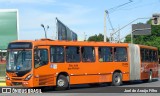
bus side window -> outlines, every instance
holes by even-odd
[[[50,49],[51,53],[50,51],[51,55],[51,62],[56,63],[63,63],[64,61],[64,47],[62,46],[52,46]]]
[[[114,59],[113,58],[112,54],[113,56],[112,51],[112,47],[99,47],[98,51],[99,55],[99,61],[102,62],[110,62]]]
[[[145,49],[145,61],[148,62],[149,60],[149,50],[147,49]]]
[[[118,48],[114,48],[114,61],[121,62],[127,61],[128,57],[127,56],[127,48],[121,47],[116,47]]]
[[[158,56],[157,51],[153,51],[153,61],[156,62],[158,61]]]
[[[46,49],[37,49],[36,51],[35,49],[35,53],[34,57],[35,55],[34,60],[35,58],[34,62],[35,60],[35,68],[37,68],[41,66],[46,65],[48,62],[48,50]]]
[[[66,62],[80,62],[80,51],[79,53],[80,49],[81,48],[77,47],[69,46],[71,47],[66,47]]]
[[[149,56],[150,62],[153,62],[153,50],[149,50]]]
[[[95,55],[94,51],[95,53],[94,47],[83,47],[81,48],[82,58],[82,62],[95,62]]]
[[[141,49],[141,61],[144,62],[145,60],[145,49]]]

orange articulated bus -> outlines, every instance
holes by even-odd
[[[8,52],[6,70],[6,86],[18,86],[31,87],[52,86],[56,86],[57,88],[64,89],[69,88],[70,85],[75,84],[88,84],[93,85],[98,83],[102,83],[111,82],[115,86],[121,85],[123,81],[142,80],[150,82],[152,81],[152,78],[158,78],[158,52],[156,47],[147,46],[134,44],[120,43],[96,42],[89,42],[67,41],[56,41],[48,39],[40,39],[42,40],[28,41],[24,40],[12,42],[8,45]]]

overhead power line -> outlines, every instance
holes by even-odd
[[[134,1],[130,0],[129,1],[123,4],[121,4],[112,8],[111,8],[107,10],[111,12],[109,13],[116,11],[116,9],[117,9],[130,3]]]
[[[112,31],[114,30],[111,20],[109,14],[108,15],[108,20],[111,27]]]
[[[106,16],[108,16],[108,20],[110,25],[112,29],[113,32],[114,30],[114,28],[111,21],[109,14],[110,12],[108,11],[114,10],[112,12],[119,8],[128,4],[134,1],[130,0],[129,1],[123,4],[117,6],[109,9],[107,10],[105,10],[105,17],[106,19]],[[104,20],[104,42],[106,42],[106,20],[105,18]]]
[[[115,7],[109,9],[105,11],[108,15],[108,20],[110,25],[112,29],[113,30],[114,30],[113,25],[110,18],[109,14],[110,12],[108,11],[114,10],[112,12],[117,9],[130,3],[134,1],[130,0],[129,1],[123,4],[121,4]]]

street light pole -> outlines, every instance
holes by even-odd
[[[106,36],[107,32],[105,31],[107,31],[106,26],[106,19],[108,12],[109,11],[105,10],[104,15],[104,42],[106,42]]]
[[[135,31],[132,31],[131,34],[131,44],[133,44],[133,32]]]
[[[149,17],[147,18],[138,18],[130,22],[116,31],[115,32],[110,34],[110,38],[113,38],[114,33],[115,34],[129,25],[136,21],[140,19],[151,19]],[[131,35],[133,35],[132,33]],[[131,36],[131,38],[132,38],[132,37]]]
[[[47,38],[47,32],[43,24],[41,24],[41,27],[43,27],[45,34],[45,38]],[[47,24],[47,29],[48,31],[49,27]]]
[[[150,28],[146,28],[142,29],[137,29],[133,30],[130,32],[131,36],[130,38],[131,42],[131,44],[135,43],[133,41],[133,36],[134,36],[133,32],[137,31],[150,30],[152,29]],[[120,43],[121,41],[122,40],[127,36],[124,37],[120,39],[119,40]]]
[[[118,30],[111,34],[111,36],[123,29],[134,22],[140,19],[150,19],[148,18],[138,18],[134,20],[124,26]]]

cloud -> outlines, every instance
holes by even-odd
[[[72,30],[76,32],[78,35],[83,36],[83,33],[86,32],[86,33],[88,32],[84,31],[87,25],[91,25],[95,21],[91,19],[90,16],[88,18],[88,14],[90,14],[93,10],[94,9],[87,8],[83,6],[70,4],[63,4],[58,6],[64,8],[58,12],[50,11],[44,11],[39,9],[33,8],[27,8],[22,10],[21,9],[19,13],[20,21],[20,31],[22,31],[22,33],[20,33],[20,39],[24,39],[26,36],[30,36],[26,38],[29,39],[27,38],[34,39],[38,39],[39,37],[43,37],[43,30],[40,25],[40,24],[49,25],[50,27],[50,29],[48,31],[48,37],[50,38],[54,38],[55,40],[56,34],[56,24],[55,19],[57,16],[59,20],[60,20]],[[80,30],[76,30],[78,29],[81,27],[82,29]],[[33,35],[34,33],[39,35]],[[37,33],[39,30],[39,34]],[[74,28],[75,30],[73,30]],[[84,30],[83,29],[84,27]]]
[[[30,22],[34,23],[39,22],[52,22],[50,21],[52,18],[53,22],[56,16],[57,17],[65,24],[70,25],[72,25],[70,26],[75,25],[87,24],[93,21],[90,21],[90,19],[88,19],[87,14],[88,14],[92,11],[90,9],[80,8],[72,7],[72,9],[69,9],[69,8],[57,13],[52,11],[52,12],[38,10],[36,9],[29,9],[29,8],[22,13],[19,13],[20,15],[22,14],[22,20],[23,18],[25,22]],[[32,22],[32,19],[33,21],[37,21],[36,22]],[[30,19],[31,21],[27,21]]]
[[[43,11],[39,9],[29,8],[24,9],[26,10],[21,10],[19,13],[22,20],[26,22],[24,23],[31,22],[32,22],[32,24],[33,24],[37,22],[54,22],[56,16],[57,18],[58,16],[58,20],[59,19],[65,24],[70,26],[75,25],[79,25],[92,23],[93,21],[88,18],[91,18],[86,15],[90,14],[93,10],[92,9],[86,8],[83,6],[70,4],[66,4],[64,5],[63,3],[63,6],[61,5],[58,6],[64,8],[60,10],[55,8],[56,9],[54,9],[50,11],[44,11],[44,8]],[[54,10],[59,10],[59,12],[55,12]],[[31,24],[27,24],[30,26]],[[32,21],[37,21],[35,22]]]
[[[32,3],[35,4],[33,3],[40,4],[46,4],[55,3],[57,1],[55,0],[0,0],[0,3],[6,3],[19,4],[28,3]]]
[[[89,20],[91,19],[88,19],[92,16],[88,16],[92,13],[93,9],[91,8],[90,8],[83,6],[75,4],[67,3],[63,3],[59,6],[63,6],[64,10],[62,10],[64,11],[60,10],[61,12],[58,18],[64,22],[65,22],[69,25],[77,25],[77,24],[79,25],[84,24],[88,24],[89,22],[93,22]]]

